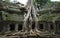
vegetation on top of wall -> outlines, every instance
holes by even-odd
[[[54,14],[49,14],[47,15],[46,13],[45,15],[41,15],[39,18],[39,21],[44,21],[51,22],[56,18],[57,21],[57,17],[60,18],[60,15]]]

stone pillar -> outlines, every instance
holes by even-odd
[[[56,25],[54,21],[53,24],[54,29],[53,34],[55,34],[56,30]]]
[[[8,24],[7,26],[7,30],[9,33],[10,29],[10,24]]]
[[[43,28],[44,32],[46,30],[45,23],[43,25],[44,30]]]
[[[59,22],[57,25],[57,32],[59,32]]]
[[[48,23],[48,30],[50,33],[50,23]]]
[[[3,27],[3,31],[5,32],[6,31],[6,27],[4,25]]]
[[[15,31],[18,31],[18,24],[16,24],[15,27]]]

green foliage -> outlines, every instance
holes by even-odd
[[[14,14],[10,14],[5,12],[1,15],[4,17],[1,18],[5,21],[10,21],[21,22],[23,21],[23,16],[22,15]]]
[[[49,0],[34,0],[35,5],[39,8],[39,7],[43,6],[51,1]]]
[[[60,15],[52,14],[47,14],[49,15],[46,14],[39,17],[40,22],[41,21],[44,21],[51,22],[57,17],[60,19],[59,17]],[[57,19],[56,18],[56,20],[57,20]]]
[[[10,2],[10,0],[5,0],[5,2]]]

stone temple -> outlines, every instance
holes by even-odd
[[[0,0],[0,38],[60,38],[60,4],[59,6],[60,2],[52,2],[49,0],[28,0],[26,7],[25,5],[20,3],[21,2],[16,2],[16,0],[15,1],[14,3],[10,2],[10,0],[4,0],[6,1]]]

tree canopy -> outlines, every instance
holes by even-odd
[[[49,0],[34,0],[34,3],[38,8],[45,5],[51,1]]]

